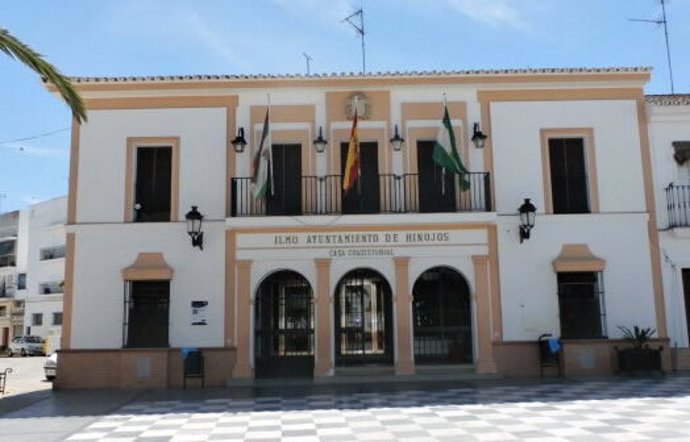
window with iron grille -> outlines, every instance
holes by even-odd
[[[603,272],[566,272],[557,273],[561,337],[567,339],[593,339],[606,337],[606,318],[603,279]]]
[[[169,281],[132,281],[127,284],[125,296],[125,320],[123,326],[123,342],[125,347],[168,347],[169,327]]]
[[[63,289],[62,285],[63,285],[61,281],[52,281],[48,282],[44,282],[39,284],[39,294],[47,295],[54,294],[59,294],[63,293]]]
[[[590,213],[584,143],[584,138],[549,138],[549,156],[553,210],[553,214],[578,213]]]
[[[62,325],[63,313],[61,312],[54,312],[53,314],[53,318],[52,325],[56,325],[57,326]]]
[[[65,249],[64,244],[60,246],[56,246],[43,248],[40,249],[40,260],[49,260],[61,258],[65,257]]]

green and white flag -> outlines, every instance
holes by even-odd
[[[463,164],[457,147],[456,140],[447,106],[445,106],[443,120],[434,144],[433,159],[435,163],[442,167],[444,171],[448,171],[459,176],[461,189],[466,191],[469,187],[468,171]],[[441,181],[445,184],[445,179]]]
[[[256,199],[265,199],[269,184],[269,177],[271,181],[271,191],[273,190],[272,155],[272,146],[270,130],[270,123],[269,112],[267,109],[260,141],[252,162],[253,170],[252,178],[253,188],[253,194]]]

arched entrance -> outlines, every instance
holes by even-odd
[[[271,275],[263,281],[258,289],[255,304],[255,377],[279,377],[312,376],[314,365],[314,328],[313,293],[309,282],[301,275],[293,271],[281,271]]]
[[[391,292],[390,286],[384,277],[375,271],[367,269],[356,269],[343,276],[337,285],[334,302],[335,316],[335,365],[392,364],[393,360],[393,328]]]
[[[462,275],[456,271],[445,267],[436,267],[423,272],[416,281],[413,288],[413,323],[415,364],[453,364],[472,363],[472,338],[470,292],[468,284]]]

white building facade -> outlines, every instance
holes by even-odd
[[[653,161],[659,232],[658,248],[660,252],[670,345],[673,351],[672,367],[679,369],[688,369],[690,365],[690,341],[688,340],[690,320],[690,160],[690,99],[689,95],[659,95],[647,97],[650,139],[653,151]]]
[[[25,281],[23,289],[17,291],[17,297],[24,300],[24,335],[42,336],[47,342],[47,351],[51,352],[59,347],[61,338],[63,303],[65,254],[65,229],[67,206],[67,197],[60,197],[32,205],[21,211],[19,219],[20,229],[19,244],[24,250],[25,257],[21,260],[22,264],[18,270],[18,277]]]
[[[514,376],[539,374],[538,336],[549,333],[562,339],[565,375],[612,373],[620,326],[656,327],[661,342],[667,337],[660,257],[655,249],[657,212],[643,88],[650,75],[646,68],[495,71],[357,76],[101,78],[76,80],[89,109],[89,123],[73,127],[66,249],[64,319],[59,387],[172,387],[182,382],[180,348],[200,348],[206,359],[207,385],[223,385],[237,378],[284,376],[337,376],[370,368],[406,375],[441,366]],[[444,96],[466,174],[458,178],[434,164],[433,149],[444,111]],[[271,190],[262,201],[254,198],[250,176],[268,108],[270,95]],[[358,118],[360,177],[354,188],[343,192],[343,173],[356,107]],[[203,250],[191,245],[184,220],[193,205],[203,214]],[[518,208],[527,198],[536,206],[536,222],[528,238],[520,234]],[[471,141],[475,123],[488,136],[482,148]],[[399,151],[388,141],[398,133],[405,141]],[[316,150],[320,133],[326,141],[323,152]],[[240,134],[248,144],[241,150]]]

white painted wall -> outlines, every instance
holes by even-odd
[[[530,239],[520,244],[519,240],[517,215],[500,217],[498,221],[500,276],[503,312],[504,334],[505,340],[536,340],[541,333],[551,333],[555,336],[560,336],[560,329],[557,290],[557,279],[551,263],[560,253],[562,244],[576,243],[587,243],[593,254],[606,261],[606,268],[603,272],[608,334],[610,338],[621,337],[617,327],[637,325],[656,328],[653,289],[651,275],[649,245],[647,239],[646,214],[604,214],[596,216],[592,215],[564,215],[538,216]]]
[[[492,125],[491,130],[494,161],[497,212],[509,214],[516,213],[524,198],[531,198],[538,211],[544,213],[544,202],[540,130],[551,128],[593,128],[600,206],[600,212],[645,212],[644,193],[637,114],[635,100],[600,101],[500,102],[491,104]]]
[[[665,106],[648,103],[647,107],[654,179],[654,186],[659,234],[659,248],[662,270],[662,278],[664,290],[668,331],[672,346],[688,347],[690,343],[688,339],[688,330],[686,322],[686,309],[690,307],[685,304],[682,277],[682,269],[690,269],[690,228],[682,228],[668,229],[667,199],[665,189],[671,183],[690,186],[690,162],[680,166],[673,158],[672,141],[690,141],[690,106],[686,105]]]
[[[122,348],[124,297],[124,283],[120,271],[132,264],[140,252],[161,252],[174,273],[170,288],[170,345],[174,347],[197,346],[223,346],[224,314],[225,235],[222,222],[204,222],[204,251],[192,247],[183,222],[175,223],[144,223],[79,226],[74,228],[76,239],[75,279],[73,301],[72,348]],[[191,326],[191,301],[208,300],[208,326]]]
[[[109,110],[89,111],[89,122],[81,127],[77,203],[77,221],[82,223],[95,222],[122,222],[124,210],[127,137],[180,137],[180,195],[178,219],[184,219],[184,214],[195,204],[208,219],[222,219],[225,214],[225,200],[226,138],[225,109],[220,108],[198,109],[155,109],[133,110]]]

